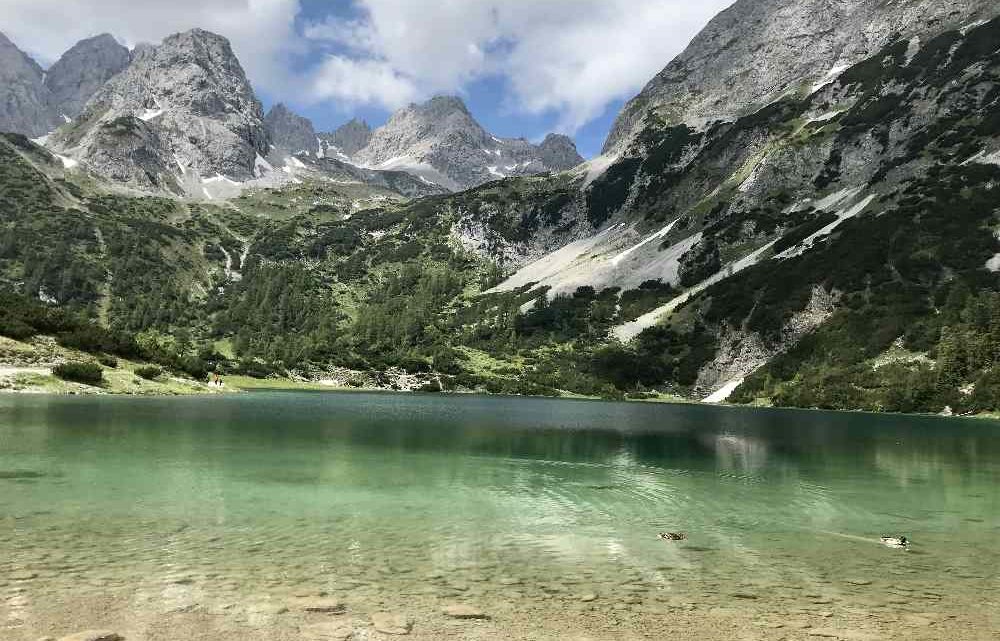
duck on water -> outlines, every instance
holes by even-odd
[[[658,535],[658,539],[659,538],[666,541],[679,541],[686,540],[688,536],[684,533],[668,532],[663,532]]]
[[[890,548],[897,549],[908,549],[909,545],[908,539],[904,536],[880,536],[880,543]]]

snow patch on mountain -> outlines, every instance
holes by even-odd
[[[619,159],[619,155],[615,154],[603,154],[583,163],[576,168],[575,172],[584,177],[581,188],[585,188],[595,181],[601,176]]]
[[[875,199],[876,195],[870,195],[855,205],[842,209],[834,214],[838,217],[834,221],[811,235],[795,246],[790,248],[775,256],[776,259],[784,259],[794,257],[800,255],[809,249],[819,240],[829,235],[842,223],[858,215],[866,209]]]
[[[736,390],[744,381],[745,377],[740,377],[735,379],[727,381],[723,386],[702,400],[703,403],[714,404],[724,403]]]
[[[164,113],[165,109],[147,109],[137,116],[141,120],[147,122],[160,116]]]
[[[824,77],[810,88],[810,93],[814,93],[833,83],[840,75],[851,66],[847,64],[838,64],[828,71]]]
[[[60,161],[65,169],[71,169],[75,168],[79,166],[79,161],[64,155],[58,154],[54,154]]]
[[[627,257],[654,240],[660,239],[666,236],[673,228],[677,223],[679,219],[676,219],[660,230],[643,240],[613,257],[610,261],[612,265],[617,266]]]
[[[666,304],[642,316],[637,320],[620,325],[612,329],[611,335],[624,342],[630,341],[647,329],[657,324],[680,305],[717,282],[736,274],[758,263],[775,242],[773,241],[748,255],[723,267],[720,271],[689,289]],[[695,236],[700,240],[700,234]]]

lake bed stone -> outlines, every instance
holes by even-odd
[[[307,598],[298,598],[293,603],[294,607],[299,610],[316,613],[337,614],[343,613],[346,608],[345,604],[339,599],[328,597],[311,597]]]
[[[345,641],[353,636],[354,632],[353,627],[349,624],[341,622],[323,622],[300,627],[300,631],[304,639],[311,641]]]
[[[371,615],[372,625],[377,632],[390,635],[407,635],[411,632],[413,624],[412,620],[406,615],[395,613],[380,612]]]
[[[490,618],[481,610],[471,605],[465,604],[450,604],[442,608],[442,613],[446,616],[456,619],[485,619]]]

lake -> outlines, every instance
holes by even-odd
[[[250,640],[382,638],[369,624],[374,613],[394,614],[412,639],[820,639],[996,639],[1000,625],[1000,423],[977,420],[671,405],[468,396],[262,392],[224,397],[159,398],[0,396],[0,640],[27,641],[94,628],[114,629],[130,640]],[[881,534],[903,534],[913,542],[909,551],[888,549],[877,541]],[[488,619],[460,619],[441,613],[448,605],[469,605]],[[340,614],[305,609],[340,599]],[[659,532],[684,532],[684,541],[661,541]]]

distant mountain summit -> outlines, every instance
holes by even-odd
[[[551,134],[538,146],[523,139],[499,138],[489,133],[478,123],[460,98],[452,96],[439,96],[421,104],[412,104],[394,113],[387,124],[373,131],[366,122],[354,119],[332,132],[315,134],[311,121],[293,113],[282,104],[276,105],[267,116],[266,123],[276,155],[303,154],[336,159],[368,169],[405,172],[451,191],[463,189],[501,178],[567,170],[583,162],[572,140],[565,135]]]
[[[538,146],[522,138],[502,138],[485,131],[458,96],[439,96],[421,104],[412,104],[394,113],[386,124],[373,131],[367,123],[354,119],[332,132],[316,132],[312,122],[278,102],[266,116],[237,57],[226,38],[197,28],[165,38],[160,45],[142,44],[130,51],[108,33],[79,41],[47,71],[0,34],[0,129],[42,140],[70,166],[78,166],[136,190],[211,198],[239,192],[245,184],[265,178],[272,187],[294,180],[305,159],[328,160],[355,165],[363,171],[347,170],[334,163],[311,162],[307,169],[312,177],[328,172],[332,181],[348,176],[382,184],[387,179],[370,171],[406,172],[434,192],[462,190],[498,179],[567,170],[583,162],[571,138],[552,133]],[[404,180],[392,180],[393,184],[406,184],[405,194],[422,192]]]
[[[561,171],[571,169],[582,163],[583,159],[578,152],[575,143],[568,136],[561,134],[548,134],[538,148],[540,160],[549,169]]]
[[[268,112],[264,122],[273,149],[288,153],[311,152],[316,150],[319,143],[311,121],[290,111],[283,103],[278,103]]]
[[[131,53],[127,48],[116,41],[114,37],[108,34],[103,34],[79,42],[65,53],[48,71],[45,78],[45,85],[50,94],[50,103],[59,117],[74,118],[80,114],[91,97],[100,90],[107,81],[128,67],[131,61]]]
[[[88,165],[92,170],[136,188],[198,193],[201,179],[245,181],[259,176],[269,146],[262,108],[227,38],[199,29],[167,37],[159,46],[137,48],[131,65],[104,85],[76,121],[58,130],[49,143],[56,150]]]
[[[325,155],[334,155],[341,154],[351,156],[367,146],[372,138],[372,130],[367,122],[355,118],[330,133],[323,133],[319,134]]]
[[[549,160],[557,163],[551,166],[544,161],[542,149],[523,139],[499,138],[489,133],[476,121],[460,98],[452,96],[438,96],[422,104],[412,104],[394,113],[386,125],[375,130],[368,145],[357,153],[355,159],[369,166],[405,170],[452,189],[462,189],[504,177],[530,175],[552,170],[561,170],[582,162],[571,141],[565,138],[550,141],[546,152]]]

